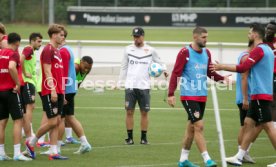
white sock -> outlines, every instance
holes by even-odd
[[[82,145],[87,144],[88,144],[88,142],[86,136],[82,136],[78,139],[80,139]]]
[[[67,138],[73,137],[72,136],[72,128],[65,128],[66,139]]]
[[[242,146],[238,145],[238,150],[241,148],[241,147]]]
[[[57,149],[58,153],[61,152],[61,146],[63,142],[62,140],[58,140]]]
[[[29,143],[31,146],[35,146],[35,145],[38,140],[38,139],[35,135],[33,138],[32,136],[29,142]]]
[[[183,162],[186,160],[188,160],[188,158],[190,150],[187,150],[182,148],[181,153],[180,160],[178,161]]]
[[[45,140],[46,134],[42,135],[38,140],[38,143],[43,143]]]
[[[21,153],[21,149],[20,151],[21,145],[22,144],[17,144],[15,145],[14,146],[14,157],[19,156]]]
[[[32,123],[30,123],[31,129],[31,134],[33,137],[34,133]]]
[[[243,158],[246,153],[246,151],[241,149],[240,148],[238,152],[235,156],[240,160],[243,160]]]
[[[57,145],[50,145],[50,147],[51,153],[56,154],[58,153],[57,149]]]
[[[205,163],[209,160],[211,159],[207,151],[202,152],[201,154],[203,158]]]
[[[254,143],[250,143],[250,144],[247,149],[246,151],[249,152],[251,147],[253,144]]]
[[[5,152],[4,144],[0,144],[0,155],[6,155]]]

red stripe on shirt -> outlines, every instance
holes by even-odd
[[[240,73],[242,73],[248,71],[251,67],[262,59],[264,55],[264,53],[262,49],[263,48],[257,47],[255,47],[249,54],[249,56],[245,62],[241,64],[237,65],[236,66],[236,71]]]
[[[273,101],[273,96],[269,94],[254,94],[256,95],[251,95],[251,100],[264,100]]]

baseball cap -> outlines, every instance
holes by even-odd
[[[139,27],[135,27],[132,32],[132,36],[144,36],[144,32],[143,28]]]

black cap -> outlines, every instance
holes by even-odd
[[[139,27],[135,27],[137,28],[134,28],[132,32],[132,36],[144,36],[144,32],[143,28]]]

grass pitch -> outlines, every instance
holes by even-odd
[[[26,167],[32,166],[47,167],[51,166],[66,167],[74,167],[78,166],[85,167],[146,167],[150,166],[155,167],[163,166],[172,167],[176,166],[179,159],[182,139],[187,118],[187,116],[179,100],[175,108],[170,108],[167,104],[163,102],[163,96],[164,92],[160,90],[151,92],[151,99],[150,124],[148,134],[148,139],[151,144],[146,146],[139,144],[140,136],[140,128],[139,126],[140,114],[137,109],[135,116],[135,120],[134,137],[135,145],[131,146],[124,145],[124,139],[126,139],[124,101],[124,91],[117,90],[113,91],[107,91],[100,93],[96,93],[91,90],[85,90],[81,89],[76,97],[76,116],[81,122],[85,130],[86,136],[93,146],[93,150],[89,153],[82,155],[74,155],[73,152],[78,149],[78,145],[67,145],[62,148],[62,154],[71,158],[66,161],[49,161],[47,156],[38,155],[36,160],[29,162],[17,162],[9,161],[0,163],[4,167],[13,167],[17,166]],[[225,143],[226,155],[231,156],[235,154],[237,150],[237,137],[239,126],[239,121],[238,110],[235,104],[235,90],[230,91],[219,91],[218,93],[220,112]],[[205,135],[210,156],[221,166],[220,159],[219,145],[214,114],[212,107],[212,100],[209,92],[209,95],[204,118],[205,122]],[[275,152],[266,135],[262,133],[252,147],[250,153],[253,158],[258,162],[254,165],[243,165],[246,166],[264,167],[270,163],[275,162],[276,157]],[[6,151],[11,157],[13,153],[12,136],[12,122],[10,119],[6,132]],[[194,143],[188,159],[203,167],[203,160]],[[37,130],[41,117],[41,102],[38,97],[33,119],[34,127]],[[37,154],[45,149],[36,148]],[[22,151],[24,147],[22,143]]]

